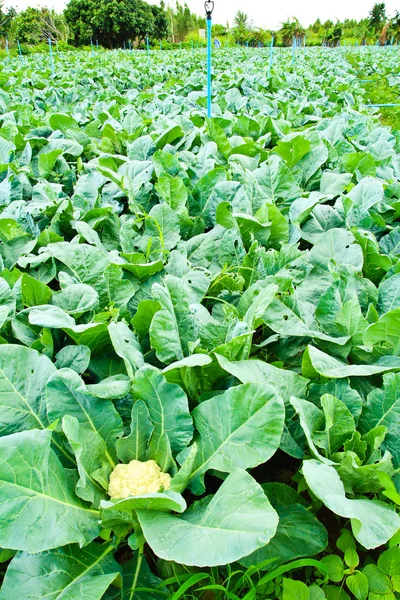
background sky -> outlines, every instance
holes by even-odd
[[[303,25],[307,26],[318,18],[322,21],[349,18],[360,19],[367,16],[375,0],[334,0],[334,2],[321,2],[321,0],[251,0],[215,0],[214,22],[225,24],[228,20],[231,24],[236,12],[240,9],[247,13],[252,20],[254,25],[260,27],[274,29],[279,27],[280,23],[288,17],[294,16],[298,17]],[[5,6],[15,6],[19,11],[29,6],[46,6],[62,11],[66,3],[64,0],[5,0]],[[198,14],[204,14],[204,2],[200,0],[186,0],[190,10]],[[386,0],[387,14],[392,15],[399,7],[399,0]],[[148,0],[152,3],[158,4],[158,0]],[[170,0],[171,4],[175,1]]]

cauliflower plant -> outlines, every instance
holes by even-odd
[[[171,478],[169,474],[162,472],[160,468],[154,460],[143,462],[137,460],[133,460],[127,464],[119,464],[115,467],[110,476],[108,493],[110,497],[119,498],[125,498],[131,496],[137,496],[159,492],[162,487],[164,490],[169,489]]]

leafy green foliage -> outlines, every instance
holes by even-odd
[[[244,65],[239,49],[216,56],[212,120],[204,115],[202,56],[185,53],[146,56],[117,52],[90,58],[80,53],[57,55],[54,79],[44,57],[4,64],[0,140],[0,566],[4,581],[0,598],[53,596],[113,600],[167,597],[307,600],[396,598],[399,594],[400,466],[399,216],[400,178],[398,134],[383,126],[365,108],[363,91],[343,53],[332,53],[329,76],[320,77],[327,64],[324,50],[301,55],[294,74],[289,53],[278,53],[272,77],[267,80],[262,52]],[[109,498],[109,477],[117,463],[155,461],[172,484],[139,496]],[[373,54],[380,69],[391,54]],[[306,90],[293,99],[294,81]]]

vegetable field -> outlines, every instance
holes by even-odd
[[[248,600],[393,600],[400,594],[400,132],[378,120],[378,108],[368,107],[371,78],[398,96],[400,81],[399,48],[389,48],[277,50],[268,76],[269,49],[221,50],[214,58],[212,119],[205,118],[205,52],[115,52],[54,54],[55,76],[45,54],[3,62],[0,73],[0,571],[3,580],[0,600],[155,600],[159,599]]]

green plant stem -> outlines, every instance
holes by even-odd
[[[130,600],[134,598],[135,591],[137,586],[138,579],[143,558],[144,548],[144,544],[142,544],[138,549],[137,563],[131,589]]]

